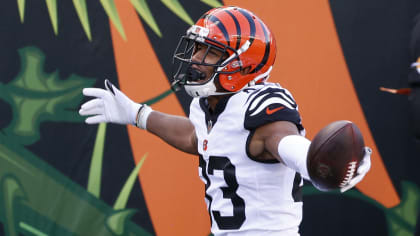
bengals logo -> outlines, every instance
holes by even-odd
[[[203,142],[203,150],[206,151],[207,149],[208,140],[206,138]]]

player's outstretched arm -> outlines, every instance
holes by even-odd
[[[152,133],[158,136],[167,143],[180,150],[192,154],[198,154],[197,143],[194,126],[193,125],[188,118],[179,116],[170,115],[157,111],[153,111],[150,115],[147,122],[147,130]]]
[[[130,124],[149,131],[161,138],[166,142],[171,145],[182,151],[193,154],[197,154],[197,149],[195,131],[193,126],[187,118],[165,114],[160,112],[154,111],[147,105],[134,102],[107,80],[105,80],[105,89],[95,88],[87,88],[83,89],[83,95],[94,98],[82,105],[79,114],[85,116],[90,116],[84,121],[88,124],[96,124],[104,122],[109,123],[113,123],[125,125]]]
[[[322,191],[329,191],[321,188],[309,177],[307,166],[307,154],[311,144],[309,140],[301,136],[297,135],[290,135],[282,138],[278,144],[278,151],[282,161],[289,167],[302,174],[304,178],[313,182],[316,188]],[[365,147],[364,150],[365,153],[363,158],[360,163],[356,173],[352,179],[347,183],[343,186],[340,186],[339,189],[342,193],[352,188],[360,182],[365,176],[370,169],[371,165],[370,157],[372,153],[370,147]]]
[[[251,153],[254,143],[254,151],[257,146],[256,144],[260,143],[259,153],[271,156],[302,175],[302,177],[309,180],[309,175],[306,166],[306,156],[311,142],[307,139],[299,135],[296,125],[287,121],[277,121],[265,125],[258,128],[257,129],[251,142]],[[280,145],[281,141],[285,139],[294,139],[286,145]]]

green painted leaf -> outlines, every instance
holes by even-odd
[[[58,33],[58,27],[57,10],[57,5],[56,0],[46,0],[48,11],[48,12],[50,16],[51,23],[52,23],[55,35],[59,34]]]
[[[33,235],[40,236],[48,236],[48,234],[46,234],[37,229],[32,226],[27,224],[24,222],[19,222],[19,226],[23,229],[24,229],[29,232]]]
[[[112,232],[116,235],[122,235],[124,232],[124,228],[125,222],[129,220],[136,212],[136,210],[132,209],[129,209],[125,210],[121,210],[117,211],[108,217],[106,221],[106,224]]]
[[[93,85],[95,80],[73,75],[70,76],[64,80],[59,77],[58,71],[48,74],[43,71],[45,56],[38,48],[32,47],[27,47],[19,50],[21,62],[21,70],[15,79],[7,84],[0,83],[0,98],[9,103],[12,107],[13,119],[11,123],[4,131],[7,136],[15,142],[27,145],[39,140],[39,127],[41,122],[46,121],[56,121],[79,122],[83,121],[82,117],[78,115],[79,104],[83,98],[82,89]]]
[[[112,215],[116,215],[116,222],[124,222],[120,225],[116,224],[117,228],[123,225],[123,231],[126,235],[147,236],[152,235],[130,220],[129,215],[122,214],[118,217],[118,212],[104,202],[88,193],[84,188],[67,177],[31,152],[14,143],[0,132],[0,225],[3,225],[3,229],[12,228],[20,235],[39,235],[43,232],[52,235],[68,236],[72,235],[105,236],[115,236],[107,224],[107,219]],[[5,235],[13,235],[7,231]]]
[[[223,4],[216,0],[201,0],[201,2],[205,3],[210,6],[214,8],[216,7],[220,7],[224,5]]]
[[[185,22],[190,25],[193,25],[194,23],[190,16],[188,14],[178,0],[161,0],[164,5],[165,5],[173,12]]]
[[[25,0],[17,0],[19,10],[19,14],[21,22],[22,23],[24,22],[24,18],[25,6]]]
[[[119,16],[117,8],[116,8],[114,0],[100,0],[100,1],[108,16],[111,20],[114,25],[117,29],[124,40],[126,40],[126,36]]]
[[[169,89],[156,96],[145,101],[141,102],[141,103],[149,105],[152,105],[156,103],[173,93],[173,90],[171,89]]]
[[[159,37],[162,37],[162,35],[158,26],[146,2],[146,0],[130,0],[130,1],[135,8],[138,13],[149,26]]]
[[[92,156],[89,174],[89,176],[87,188],[88,191],[98,198],[100,197],[101,182],[102,170],[102,165],[104,149],[106,134],[106,127],[107,127],[106,123],[101,123],[98,127],[94,148]]]
[[[90,42],[91,40],[91,33],[89,21],[87,8],[86,5],[86,0],[73,0],[73,4],[75,8],[80,21],[87,36],[89,40]]]
[[[7,235],[14,236],[18,236],[18,231],[17,226],[15,223],[15,218],[14,205],[14,201],[19,201],[19,199],[26,199],[24,191],[21,185],[16,178],[10,176],[6,176],[2,181],[1,192],[3,195],[3,204],[1,204],[1,208],[6,212],[4,212],[6,220],[6,229]]]
[[[385,210],[385,214],[387,218],[388,223],[389,235],[396,236],[410,236],[414,235],[416,226],[417,218],[419,216],[420,208],[420,188],[413,183],[406,182],[402,182],[402,198],[400,204],[396,207]]]
[[[139,172],[144,162],[147,157],[148,153],[146,153],[141,159],[134,170],[131,173],[129,177],[123,187],[115,203],[113,208],[116,210],[124,209],[125,208],[129,198],[130,194],[135,182],[138,177]]]

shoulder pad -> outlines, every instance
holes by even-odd
[[[271,87],[267,87],[257,91],[253,91],[248,98],[247,105],[247,109],[245,114],[245,118],[244,127],[250,130],[257,128],[265,124],[277,121],[288,121],[293,123],[297,125],[300,131],[301,121],[296,102],[288,91],[282,88]]]

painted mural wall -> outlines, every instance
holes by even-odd
[[[86,87],[101,87],[107,78],[134,100],[151,105],[153,109],[177,115],[188,115],[190,99],[183,91],[175,94],[170,90],[170,81],[172,54],[181,35],[207,10],[222,5],[237,5],[251,10],[264,20],[274,33],[277,43],[277,59],[270,80],[290,89],[298,103],[308,138],[312,138],[322,127],[335,120],[351,120],[360,127],[366,142],[373,150],[371,171],[357,187],[343,194],[336,192],[319,192],[308,183],[303,190],[304,210],[301,235],[373,235],[406,236],[419,234],[420,180],[419,88],[420,84],[420,22],[414,31],[416,15],[420,13],[420,2],[415,0],[393,1],[319,1],[265,0],[261,1],[175,0],[148,1],[144,0],[57,1],[53,0],[8,0],[0,4],[0,235],[210,235],[210,224],[204,200],[204,186],[198,177],[198,158],[176,150],[157,138],[132,126],[128,127],[110,124],[86,125],[77,111],[84,100],[81,90]]]

